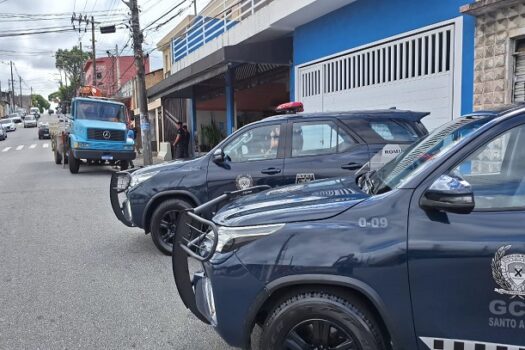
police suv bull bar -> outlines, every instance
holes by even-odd
[[[172,263],[175,282],[180,297],[186,307],[197,317],[202,321],[206,323],[210,323],[209,319],[200,312],[196,302],[196,291],[194,287],[196,276],[200,273],[190,275],[188,264],[188,256],[202,262],[210,260],[214,254],[217,247],[219,237],[217,226],[213,222],[202,217],[202,216],[207,215],[211,216],[213,210],[222,202],[237,196],[241,196],[251,194],[272,188],[266,184],[236,191],[228,192],[201,205],[195,208],[187,210],[179,215],[176,232],[173,243]],[[202,249],[203,242],[207,242],[210,249],[206,252]]]
[[[229,191],[195,208],[186,210],[181,216],[179,224],[186,226],[189,230],[188,235],[184,235],[185,231],[184,228],[177,225],[177,232],[174,243],[179,245],[185,253],[193,258],[202,262],[208,261],[212,257],[216,250],[219,238],[217,226],[213,222],[202,217],[201,215],[209,213],[211,208],[215,207],[221,203],[234,197],[247,195],[266,190],[272,188],[267,185],[261,185],[235,191]],[[208,252],[201,249],[204,241],[211,242],[211,247],[209,246]],[[184,219],[184,215],[189,216],[191,223]],[[197,222],[197,225],[193,224],[193,220]],[[201,228],[195,227],[200,224]]]
[[[110,186],[110,199],[111,205],[115,215],[122,223],[129,227],[134,227],[135,225],[131,221],[124,213],[125,208],[121,204],[119,198],[119,194],[125,192],[129,187],[131,179],[131,173],[139,169],[134,169],[129,171],[114,172],[111,177]]]

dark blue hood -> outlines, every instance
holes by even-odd
[[[336,215],[350,208],[369,196],[362,191],[354,184],[354,178],[348,178],[330,179],[311,182],[306,184],[288,186],[274,189],[241,198],[225,206],[216,215],[212,221],[224,226],[244,226],[305,221],[325,219]]]
[[[158,164],[148,166],[140,168],[132,172],[134,175],[145,174],[151,172],[159,171],[160,172],[178,170],[182,168],[191,168],[200,167],[203,160],[203,157],[193,159],[189,160],[177,160],[169,161]]]

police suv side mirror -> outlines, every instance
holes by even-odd
[[[471,213],[475,206],[474,197],[471,185],[458,174],[451,173],[449,174],[442,175],[429,187],[421,198],[420,203],[420,207],[425,210],[441,211],[462,214],[466,214]]]
[[[220,163],[224,162],[225,158],[225,156],[223,150],[219,148],[220,149],[215,150],[212,156],[212,160],[216,163]]]

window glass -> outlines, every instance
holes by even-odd
[[[82,100],[77,102],[76,109],[75,107],[76,118],[81,119],[98,120],[102,121],[119,122],[126,122],[126,117],[124,109],[122,105],[96,101],[88,101]]]
[[[408,142],[415,141],[419,137],[417,133],[412,126],[407,123],[401,121],[389,120],[383,120],[379,121],[373,121],[369,122],[371,129],[383,139],[387,141]]]
[[[232,162],[242,162],[259,160],[276,159],[280,138],[280,125],[267,125],[253,128],[244,132],[232,140],[223,150],[226,157]]]
[[[328,122],[305,122],[301,123],[293,123],[292,148],[292,157],[316,155],[328,154],[346,151],[353,143],[350,137],[342,130],[337,127],[334,123]]]
[[[497,137],[483,146],[470,156],[454,169],[472,186],[475,200],[475,208],[480,209],[512,208],[525,207],[525,126],[519,126]]]

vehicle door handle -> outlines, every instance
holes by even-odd
[[[358,170],[363,165],[354,162],[350,162],[350,163],[342,165],[341,168],[347,170]]]
[[[261,170],[261,173],[271,175],[273,175],[281,173],[281,169],[275,168],[269,168]]]

